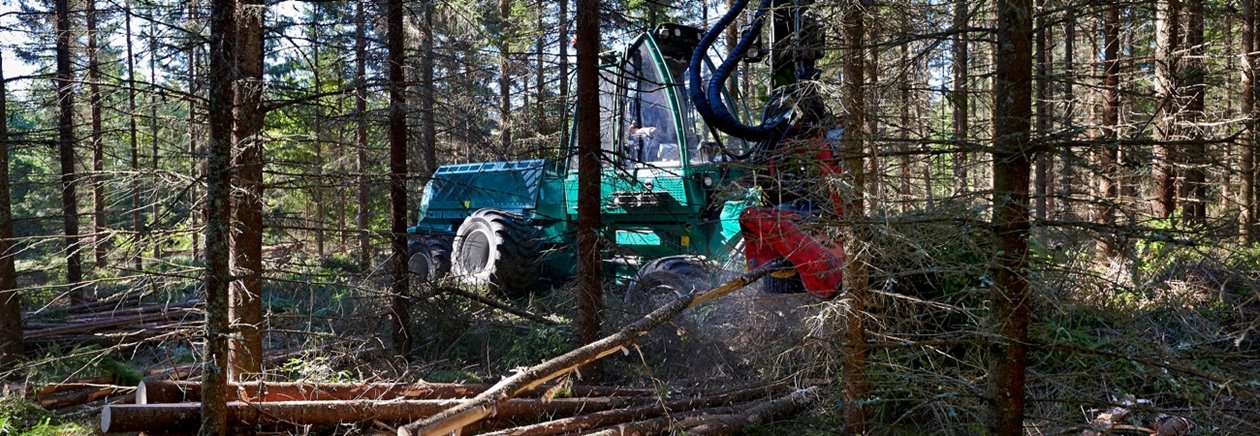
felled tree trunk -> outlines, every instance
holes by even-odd
[[[742,389],[715,395],[669,401],[662,404],[653,404],[639,407],[611,410],[549,421],[485,434],[484,436],[540,436],[560,434],[568,434],[589,429],[658,417],[665,414],[694,410],[698,408],[720,406],[748,400],[783,391],[787,386],[779,384],[768,386]]]
[[[449,434],[494,414],[501,403],[539,385],[567,374],[586,364],[625,349],[627,345],[689,308],[730,293],[742,288],[772,271],[783,269],[787,263],[783,260],[773,262],[710,290],[681,297],[634,322],[614,334],[517,373],[501,381],[487,391],[433,416],[398,428],[399,436],[409,436],[415,434]]]
[[[235,401],[226,403],[227,422],[230,426],[330,426],[342,424],[378,421],[387,422],[405,422],[430,416],[460,403],[460,400],[348,400],[344,401],[292,401],[255,403]],[[159,430],[165,432],[196,432],[201,424],[201,403],[174,403],[173,404],[111,405],[104,408],[101,417],[101,431],[106,432],[134,432]],[[500,418],[554,416],[638,406],[653,400],[649,398],[594,398],[540,400],[514,399],[497,404],[495,416]]]
[[[231,383],[228,390],[236,394],[231,398],[255,402],[294,401],[321,401],[371,399],[383,400],[390,399],[452,399],[472,397],[489,389],[490,385],[480,384],[416,383],[412,384],[391,383]],[[137,404],[151,404],[201,401],[202,393],[199,383],[176,381],[146,381],[139,385],[136,400]],[[574,386],[568,392],[575,397],[633,397],[650,395],[653,391],[644,389]],[[553,387],[541,386],[522,394],[540,397]]]

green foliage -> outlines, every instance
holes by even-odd
[[[0,396],[0,435],[19,434],[24,430],[48,421],[53,416],[50,412],[31,402],[15,396]]]
[[[128,364],[110,357],[106,357],[99,363],[98,368],[100,371],[115,378],[113,384],[124,386],[137,386],[143,379],[143,372]]]
[[[64,421],[52,413],[31,402],[15,396],[0,396],[0,436],[63,436],[92,435],[96,433],[89,427],[79,423]]]
[[[358,264],[357,260],[353,259],[348,255],[344,253],[337,253],[319,259],[320,267],[332,273],[353,274],[361,273],[360,265]]]
[[[38,424],[24,431],[16,433],[16,436],[60,436],[93,435],[96,433],[92,428],[79,423],[70,422],[66,423],[55,423],[51,418],[47,418]]]
[[[62,382],[68,378],[110,376],[114,378],[113,384],[128,386],[136,386],[143,378],[143,373],[130,363],[109,356],[107,351],[95,345],[81,346],[66,349],[55,344],[43,350],[44,358],[35,360],[36,364],[27,368],[27,375],[31,383],[37,385],[45,383]]]
[[[325,356],[316,356],[309,354],[300,358],[292,358],[287,361],[279,368],[279,372],[287,374],[289,378],[312,382],[323,382],[334,383],[355,381],[354,373],[347,370],[339,370],[334,368],[329,357]]]
[[[539,363],[546,359],[562,354],[573,348],[572,338],[575,336],[570,326],[541,326],[530,329],[525,335],[513,340],[501,357],[505,366],[510,368],[524,366],[531,366]]]

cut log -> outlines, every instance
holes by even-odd
[[[451,399],[472,397],[488,389],[490,385],[480,384],[416,383],[412,384],[386,383],[314,383],[294,382],[254,383],[232,383],[231,387],[238,397],[231,400],[259,402],[292,401],[323,401],[368,399],[381,400],[404,399]],[[137,404],[151,404],[201,401],[201,383],[178,381],[145,381],[138,386],[136,398]],[[632,397],[652,394],[652,390],[603,387],[573,386],[570,391],[574,397]],[[542,396],[551,386],[541,386],[523,394],[527,396]]]
[[[124,295],[116,294],[105,299],[77,304],[56,310],[63,311],[70,314],[89,313],[103,309],[123,307],[133,304],[150,293],[142,292],[129,292]],[[49,308],[50,304],[23,315],[24,319],[32,317]]]
[[[196,316],[196,309],[186,308],[178,308],[167,311],[109,318],[102,318],[91,321],[64,325],[56,327],[34,330],[24,333],[24,339],[35,339],[60,335],[73,334],[84,334],[124,326],[162,320],[169,320],[184,317]]]
[[[672,429],[689,427],[702,423],[709,416],[731,413],[738,409],[733,407],[709,409],[688,412],[621,424],[611,427],[578,434],[585,436],[649,436],[665,434],[671,434]]]
[[[71,391],[61,392],[56,394],[38,398],[35,401],[39,406],[49,410],[53,410],[76,406],[99,400],[114,395],[122,395],[135,390],[134,387],[107,385],[89,387]]]
[[[97,376],[77,379],[61,383],[49,383],[36,390],[27,390],[28,398],[33,398],[51,395],[63,392],[113,383],[113,376]]]
[[[176,365],[152,368],[145,370],[145,379],[166,380],[182,380],[191,378],[200,374],[202,367],[202,363],[189,363]]]
[[[789,265],[785,260],[778,260],[736,278],[713,289],[680,297],[628,325],[614,334],[517,373],[504,379],[488,390],[437,415],[400,427],[398,431],[399,436],[409,436],[417,434],[446,434],[458,432],[462,428],[493,414],[498,404],[529,389],[570,373],[582,366],[622,350],[640,337],[691,307],[738,290],[771,272],[783,269]]]
[[[800,389],[782,398],[755,404],[736,413],[714,416],[707,419],[702,423],[686,430],[688,435],[721,435],[734,434],[746,425],[765,422],[798,412],[814,402],[818,395],[818,390],[815,386],[807,389]]]
[[[699,408],[721,406],[776,394],[787,389],[786,384],[776,384],[761,387],[741,389],[709,396],[695,398],[671,400],[663,403],[630,408],[603,411],[560,419],[483,434],[483,436],[541,436],[573,433],[590,429],[660,416],[668,413],[672,414],[689,411]]]
[[[252,403],[233,401],[227,404],[229,422],[239,426],[330,426],[346,423],[387,422],[408,422],[428,416],[459,404],[459,400],[351,400],[347,401],[296,401]],[[103,432],[138,432],[159,430],[165,432],[196,432],[200,425],[201,403],[173,403],[175,404],[111,405],[105,407],[101,416],[101,428]],[[650,398],[601,398],[559,399],[549,401],[518,399],[501,402],[495,413],[495,417],[536,419],[543,416],[568,415],[637,406],[654,400]]]
[[[668,434],[676,430],[685,429],[687,435],[698,434],[733,434],[747,424],[765,421],[797,411],[805,406],[817,396],[817,388],[813,387],[796,391],[783,398],[730,407],[712,408],[674,414],[666,416],[614,425],[581,434],[587,436],[620,436]]]
[[[195,302],[191,301],[186,302],[165,304],[154,304],[136,307],[114,308],[104,308],[101,310],[67,317],[63,323],[73,323],[96,322],[124,316],[130,316],[143,314],[167,312],[182,309],[196,308]]]

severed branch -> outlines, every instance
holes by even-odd
[[[485,384],[419,383],[321,383],[299,382],[243,382],[229,384],[229,390],[236,394],[226,401],[270,402],[285,401],[335,401],[358,400],[434,399],[453,399],[468,398],[484,392],[492,386]],[[151,380],[142,382],[138,387],[135,404],[152,404],[202,401],[202,390],[199,382]],[[573,386],[568,389],[576,397],[643,397],[651,394],[652,390],[589,386]],[[552,386],[541,386],[525,393],[531,396],[543,396]]]
[[[456,295],[482,304],[492,308],[525,318],[544,325],[554,325],[558,324],[557,322],[525,310],[508,305],[487,297],[463,290],[459,288],[451,286],[441,286],[434,289],[434,293],[444,293]]]
[[[667,401],[663,403],[630,408],[603,411],[502,430],[482,435],[487,436],[543,436],[574,433],[580,431],[632,421],[653,418],[669,413],[674,413],[702,408],[732,404],[782,392],[789,387],[783,382],[771,385],[740,389],[713,395]]]
[[[244,427],[263,426],[289,427],[294,426],[333,426],[347,423],[384,422],[406,422],[436,413],[457,404],[460,400],[439,399],[435,400],[383,400],[303,401],[251,402],[233,401],[226,403],[228,422]],[[201,424],[201,403],[114,404],[104,407],[101,416],[101,431],[106,433],[119,432],[143,432],[156,431],[178,433],[196,433]],[[646,397],[602,397],[546,400],[534,399],[512,399],[498,405],[499,414],[504,417],[519,417],[533,419],[544,416],[565,415],[639,406],[654,400]]]
[[[622,350],[628,345],[687,309],[738,290],[754,282],[769,273],[786,268],[790,265],[784,258],[742,275],[713,289],[680,297],[668,304],[659,308],[611,335],[524,370],[504,379],[483,393],[435,415],[398,428],[398,436],[407,436],[424,434],[444,435],[456,432],[465,427],[495,414],[500,404],[524,391],[577,370],[582,366]]]
[[[818,397],[818,390],[815,386],[810,388],[797,390],[785,397],[756,404],[736,413],[715,416],[696,426],[687,429],[687,434],[694,435],[720,435],[733,434],[746,425],[763,422],[794,413],[807,406]]]
[[[686,434],[723,435],[734,434],[745,425],[770,420],[796,411],[804,407],[817,397],[817,386],[804,389],[799,389],[784,397],[751,403],[738,406],[713,408],[689,411],[677,414],[618,424],[581,434],[591,436],[609,436],[667,434],[676,429],[686,429]]]

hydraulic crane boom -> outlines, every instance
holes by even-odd
[[[770,177],[778,175],[781,161],[808,159],[822,179],[837,176],[840,172],[832,145],[843,132],[831,128],[835,120],[814,87],[805,82],[817,77],[816,62],[821,51],[822,31],[808,13],[812,0],[762,0],[739,40],[705,83],[701,75],[704,57],[715,41],[746,7],[749,0],[737,0],[732,7],[704,36],[692,56],[689,74],[689,95],[700,114],[710,126],[727,134],[757,143],[750,152],[736,158],[753,158],[764,164]],[[845,255],[840,242],[822,235],[808,224],[815,205],[802,190],[807,188],[798,185],[786,191],[775,189],[765,207],[749,207],[740,214],[741,232],[745,240],[745,255],[750,269],[786,257],[795,267],[806,290],[822,297],[833,297],[841,287]],[[770,101],[758,125],[744,124],[732,114],[722,100],[723,86],[739,62],[745,59],[758,41],[761,29],[768,18],[771,22],[770,37]],[[837,192],[828,189],[828,199],[832,210],[838,214],[842,203]]]

